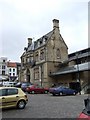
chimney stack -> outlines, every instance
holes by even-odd
[[[28,38],[28,48],[32,43],[32,38]]]
[[[55,19],[53,19],[53,29],[58,28],[59,28],[59,20]]]

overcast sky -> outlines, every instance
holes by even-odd
[[[69,0],[0,0],[0,57],[7,57],[9,61],[10,60],[16,62],[20,62],[20,58],[22,54],[24,51],[24,47],[26,47],[28,42],[27,39],[29,37],[33,38],[33,40],[37,40],[40,37],[47,33],[53,29],[53,25],[52,21],[53,19],[57,19],[59,20],[60,32],[68,47],[68,53],[72,53],[77,51],[80,50],[84,49],[88,47],[88,0],[77,0],[74,2]]]

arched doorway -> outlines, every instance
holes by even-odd
[[[31,70],[27,69],[26,74],[27,82],[30,82],[30,71]]]

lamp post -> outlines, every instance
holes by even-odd
[[[81,83],[80,78],[79,67],[78,62],[79,64],[78,57],[79,53],[77,51],[76,55],[76,59],[77,69],[77,82],[79,82],[79,92],[81,95]]]

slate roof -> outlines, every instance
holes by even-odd
[[[7,65],[7,67],[16,67],[17,66],[15,62],[8,62]]]
[[[88,49],[85,49],[72,53],[68,55],[69,61],[72,60],[74,60],[78,58],[76,57],[81,58],[90,56],[90,48],[86,48]],[[78,54],[78,56],[75,55]]]
[[[38,42],[43,41],[43,38],[47,38],[47,39],[44,44],[41,45],[45,45],[52,35],[53,34],[53,30],[48,33],[44,35],[40,38],[35,41],[34,44],[34,49],[38,48]]]

